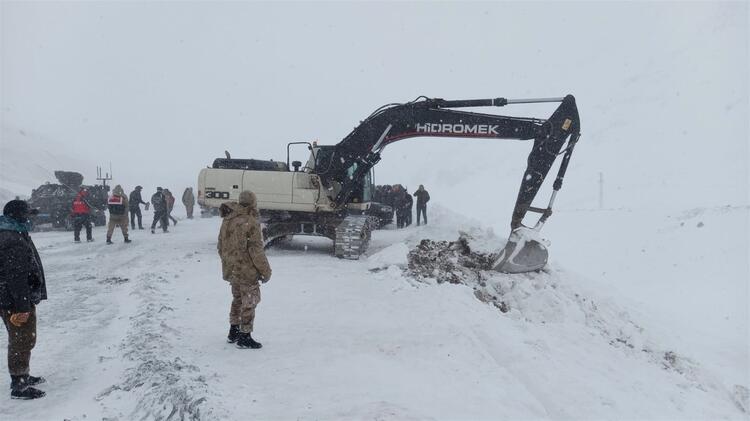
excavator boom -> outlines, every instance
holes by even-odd
[[[334,199],[335,206],[343,207],[362,179],[381,158],[380,154],[386,146],[400,140],[416,137],[436,137],[533,140],[533,145],[521,183],[511,221],[511,234],[505,248],[499,251],[495,269],[505,272],[524,272],[541,269],[547,262],[547,250],[537,234],[552,212],[552,207],[556,194],[560,190],[567,166],[574,147],[580,136],[580,122],[575,99],[571,94],[561,98],[519,99],[495,98],[491,99],[451,100],[422,97],[406,104],[389,104],[378,109],[335,146],[329,162],[316,170],[325,186],[334,181],[342,186]],[[559,102],[559,106],[548,119],[513,117],[464,111],[455,108],[496,107],[519,104]],[[557,157],[562,154],[563,158],[553,185],[553,193],[547,208],[533,208],[532,203]],[[528,212],[540,213],[541,217],[533,228],[525,227],[522,222]]]

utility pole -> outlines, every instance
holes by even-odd
[[[102,168],[98,166],[97,167],[97,180],[101,181],[102,182],[102,186],[107,187],[107,181],[112,180],[112,172],[111,161],[110,164],[110,168],[109,172],[103,174],[102,176]]]

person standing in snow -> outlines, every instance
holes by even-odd
[[[417,211],[417,226],[421,225],[420,224],[420,214],[423,216],[424,224],[427,225],[426,206],[430,199],[429,193],[425,190],[423,185],[420,185],[418,189],[414,194],[415,197],[417,197],[417,205],[416,203]]]
[[[261,299],[260,282],[265,283],[270,280],[272,271],[265,254],[261,228],[258,220],[259,216],[255,194],[249,191],[242,191],[239,197],[239,203],[227,202],[221,205],[220,214],[223,219],[219,234],[217,247],[222,263],[223,279],[230,282],[233,299],[229,315],[230,325],[228,343],[235,343],[240,348],[260,349],[263,345],[252,338],[256,308]]]
[[[132,229],[135,230],[135,221],[137,216],[138,225],[138,229],[143,229],[142,222],[142,215],[140,207],[141,204],[146,205],[148,203],[143,202],[141,194],[142,186],[138,185],[130,194],[129,199],[129,207],[131,226]]]
[[[405,202],[405,197],[402,186],[397,184],[393,186],[392,194],[392,198],[393,208],[396,214],[397,228],[404,228],[404,212],[403,210]]]
[[[168,228],[167,205],[166,198],[161,187],[157,187],[157,191],[151,198],[150,202],[153,207],[154,213],[154,217],[151,228],[151,233],[154,234],[157,222],[161,223],[161,227],[165,233],[168,232],[167,226]]]
[[[176,226],[178,221],[173,217],[172,218],[171,212],[173,211],[174,205],[174,204],[176,200],[172,193],[167,189],[164,189],[164,194],[166,199],[167,207],[167,215],[168,219],[172,220],[173,224]]]
[[[88,242],[93,241],[92,233],[91,216],[92,207],[91,206],[87,199],[88,195],[88,190],[82,187],[77,194],[72,203],[71,216],[73,221],[74,233],[74,242],[80,242],[80,233],[82,228],[85,227],[86,231],[86,237]]]
[[[46,382],[43,377],[31,376],[29,371],[31,352],[36,343],[36,306],[43,300],[47,299],[46,285],[43,267],[37,250],[29,234],[31,227],[30,216],[36,214],[37,210],[32,210],[24,200],[12,200],[5,205],[0,221],[0,311],[8,336],[8,367],[11,380],[11,399],[34,399],[44,397],[46,393],[32,386]]]
[[[131,242],[128,237],[128,199],[123,189],[120,185],[115,185],[112,195],[108,199],[108,208],[110,216],[107,233],[106,242],[108,245],[113,244],[111,240],[113,232],[116,226],[120,227],[126,244]]]
[[[407,188],[404,188],[404,227],[410,226],[412,222],[413,206],[413,201],[412,197],[409,193]]]
[[[182,196],[182,202],[185,206],[188,219],[193,219],[193,211],[195,203],[195,199],[192,187],[187,187]]]

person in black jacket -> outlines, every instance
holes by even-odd
[[[404,188],[404,206],[403,210],[404,226],[406,227],[410,226],[412,222],[413,208],[413,201],[412,197],[407,188]]]
[[[36,305],[47,298],[44,270],[38,253],[29,233],[31,226],[29,216],[35,214],[37,210],[30,210],[28,204],[21,200],[12,200],[5,205],[0,222],[0,312],[8,334],[8,366],[11,379],[11,399],[34,399],[43,397],[46,393],[32,386],[45,382],[44,378],[30,375],[29,371],[31,352],[36,343]]]
[[[420,185],[418,189],[414,194],[415,197],[417,197],[417,205],[416,203],[417,211],[417,226],[421,225],[420,224],[420,215],[423,215],[424,224],[427,224],[426,206],[430,199],[429,193],[425,190],[423,185]]]
[[[157,222],[161,223],[161,227],[165,233],[168,232],[168,207],[166,198],[161,187],[157,187],[157,192],[151,197],[151,201],[154,211],[154,217],[151,228],[151,233],[154,234]]]
[[[129,208],[131,225],[131,229],[135,230],[135,221],[137,216],[138,226],[139,229],[144,229],[142,225],[142,215],[140,207],[141,204],[146,205],[148,203],[143,202],[141,194],[142,186],[136,186],[135,190],[130,193],[129,198]]]
[[[398,184],[393,186],[392,194],[393,196],[392,203],[396,214],[397,228],[404,228],[405,216],[404,208],[406,201],[406,196],[403,187]]]

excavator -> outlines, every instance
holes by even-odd
[[[547,243],[538,234],[552,212],[552,206],[561,187],[573,150],[580,137],[580,121],[575,99],[572,95],[558,98],[510,99],[500,98],[460,100],[420,97],[410,102],[384,105],[376,110],[336,145],[322,146],[305,142],[293,142],[287,145],[287,163],[261,160],[216,159],[212,167],[201,170],[198,182],[198,203],[205,208],[216,208],[226,200],[237,200],[240,191],[248,189],[256,193],[264,227],[264,237],[267,243],[289,235],[318,235],[333,239],[335,256],[356,260],[366,249],[375,224],[374,205],[371,200],[373,167],[378,163],[385,148],[397,141],[417,137],[434,137],[533,140],[510,223],[511,230],[507,243],[498,252],[493,269],[510,274],[542,270],[548,259]],[[473,112],[462,109],[476,107],[501,107],[516,104],[531,104],[536,103],[560,103],[548,119],[517,117]],[[532,203],[558,156],[562,156],[547,208],[534,207]],[[289,147],[301,143],[306,143],[311,154],[305,166],[299,161],[289,162]],[[532,226],[523,225],[523,221],[528,212],[540,214],[540,219]]]

